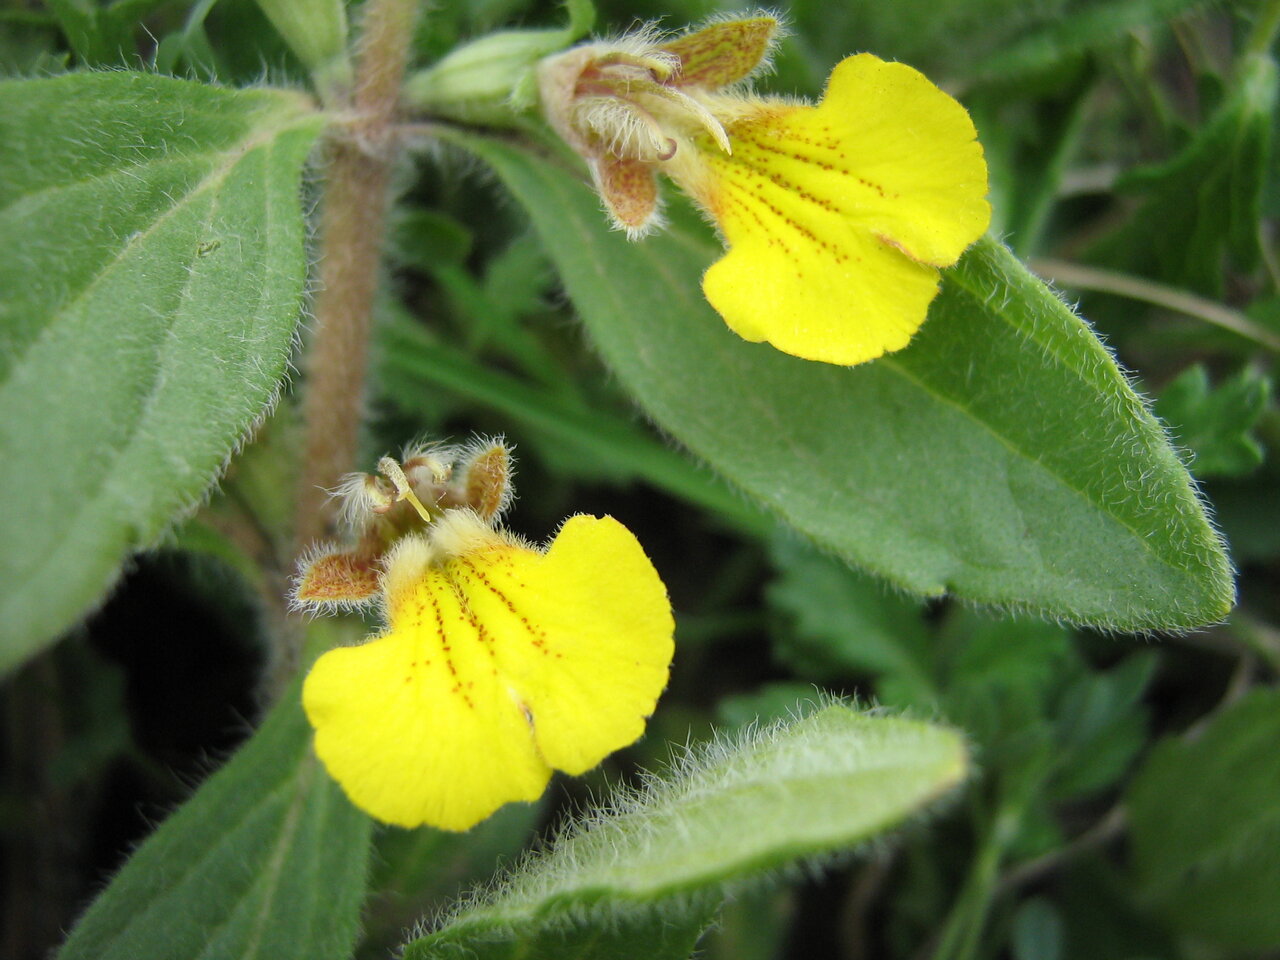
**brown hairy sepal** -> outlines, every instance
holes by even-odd
[[[777,16],[762,14],[747,18],[718,20],[674,37],[664,36],[652,24],[618,38],[585,44],[541,61],[537,75],[543,113],[556,132],[585,159],[614,227],[636,240],[661,225],[661,203],[655,175],[669,164],[688,165],[697,138],[706,138],[726,154],[732,151],[722,118],[716,115],[717,93],[765,69],[780,27]]]
[[[340,518],[345,543],[320,545],[301,558],[290,598],[293,608],[324,614],[362,608],[379,597],[384,559],[405,538],[426,532],[441,520],[460,511],[473,515],[482,523],[493,527],[514,498],[510,479],[513,463],[510,449],[501,438],[477,438],[462,446],[417,443],[405,449],[400,461],[385,456],[379,463],[379,474],[355,473],[345,476],[332,495],[341,501]]]

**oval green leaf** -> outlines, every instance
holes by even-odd
[[[13,668],[80,617],[106,591],[128,551],[153,542],[173,517],[199,500],[242,438],[272,402],[282,382],[301,307],[306,269],[300,187],[302,167],[324,120],[299,93],[267,89],[235,91],[146,74],[115,72],[0,82],[0,415],[0,634],[0,673]]]
[[[1090,329],[998,243],[984,239],[948,272],[923,330],[905,351],[849,369],[804,361],[735,337],[701,297],[699,278],[718,251],[702,237],[676,226],[636,244],[609,230],[593,192],[563,167],[504,142],[449,135],[490,165],[531,216],[600,354],[650,417],[679,442],[819,544],[915,593],[956,595],[1112,629],[1186,628],[1223,618],[1235,593],[1228,559],[1180,460],[1162,430]]]
[[[406,945],[405,960],[432,960],[456,957],[578,960],[684,960],[731,884],[812,855],[849,848],[892,827],[959,784],[968,772],[963,738],[955,731],[915,721],[858,712],[835,704],[802,719],[696,748],[665,777],[652,779],[643,791],[616,796],[598,813],[582,818],[544,854],[529,859],[488,893],[465,903],[434,932]]]

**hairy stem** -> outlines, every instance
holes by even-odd
[[[417,0],[367,0],[347,121],[336,127],[328,143],[319,235],[319,291],[315,300],[313,329],[305,360],[306,388],[302,406],[304,435],[294,518],[294,554],[300,554],[329,531],[331,515],[327,490],[355,466],[364,408],[368,350],[391,176],[398,144],[395,128],[398,98],[408,60]],[[299,665],[303,631],[295,621],[282,628],[267,687],[277,692]]]
[[[353,114],[330,141],[322,206],[319,253],[320,290],[315,301],[314,327],[306,361],[307,386],[303,407],[305,443],[296,502],[295,545],[299,551],[326,532],[328,519],[327,489],[354,467],[363,409],[371,321],[396,143],[393,124],[409,51],[416,5],[415,0],[370,0],[366,5],[352,100]]]
[[[306,359],[307,382],[303,405],[305,446],[296,500],[295,537],[299,551],[326,532],[327,489],[354,466],[363,406],[372,307],[376,286],[389,171],[384,159],[366,156],[358,144],[341,139],[330,144],[321,226],[320,290],[316,298],[313,337]]]

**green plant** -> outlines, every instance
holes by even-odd
[[[1277,822],[1277,417],[1271,385],[1280,332],[1274,48],[1280,2],[958,0],[840,5],[794,0],[759,100],[737,89],[774,42],[766,13],[706,35],[638,33],[585,59],[595,80],[555,101],[543,69],[593,30],[618,37],[643,17],[684,28],[715,12],[704,3],[441,3],[315,0],[56,0],[0,7],[0,539],[0,692],[10,736],[0,755],[5,955],[77,957],[507,957],[1017,957],[1264,956],[1280,950]],[[325,651],[377,633],[379,595],[395,630],[449,643],[443,615],[407,624],[438,590],[485,643],[487,629],[534,602],[517,594],[543,557],[495,527],[510,498],[505,445],[418,449],[342,486],[354,532],[330,553],[354,577],[331,620],[290,612],[337,522],[327,490],[402,444],[503,434],[520,456],[520,500],[505,523],[539,542],[576,510],[615,515],[636,537],[573,568],[622,578],[598,596],[575,579],[569,621],[653,571],[665,581],[675,619],[675,660],[644,739],[530,804],[510,804],[465,833],[375,826],[315,755],[301,678]],[[968,108],[989,170],[990,230],[980,196],[944,199],[964,226],[926,257],[912,220],[847,242],[915,285],[924,326],[839,366],[814,347],[741,318],[766,291],[767,270],[701,289],[724,245],[687,199],[650,182],[675,128],[726,181],[758,174],[748,160],[744,115],[784,138],[797,104],[855,47],[861,77],[909,87],[976,157],[961,109],[894,59],[920,67]],[[540,785],[555,767],[577,773],[634,736],[652,693],[614,694],[632,679],[622,657],[584,684],[541,680],[534,657],[504,661],[517,729],[585,689],[578,714],[624,702],[607,744],[554,763],[531,745]],[[659,687],[671,636],[655,578],[630,619]],[[676,176],[740,253],[748,243],[696,166]],[[406,556],[447,571],[410,602],[391,598]],[[715,82],[682,87],[675,61]],[[897,297],[851,273],[877,303]],[[822,271],[821,250],[794,261]]]

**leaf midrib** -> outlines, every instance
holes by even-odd
[[[168,322],[163,335],[157,342],[152,353],[156,360],[151,385],[136,416],[132,418],[127,430],[93,485],[84,491],[85,495],[77,498],[73,515],[68,518],[60,529],[74,529],[82,517],[98,509],[97,503],[119,472],[119,465],[133,446],[149,410],[153,410],[159,391],[155,384],[163,382],[162,358],[173,336],[173,324],[178,312],[176,307],[167,317]],[[23,596],[31,584],[43,582],[45,571],[66,545],[65,538],[50,537],[41,542],[46,548],[42,556],[19,572],[16,578],[18,586],[10,586],[0,595],[15,598]],[[272,136],[262,138],[253,148],[242,151],[238,159],[223,172],[217,183],[222,184],[239,163],[259,148],[274,149],[278,142],[277,137],[288,131],[282,130]],[[271,234],[271,214],[270,189],[263,189],[266,196],[263,221],[264,233]],[[188,272],[178,304],[186,301],[192,274]],[[216,196],[204,221],[210,223],[217,208]],[[184,197],[183,207],[187,207],[195,192]],[[134,522],[131,517],[125,519],[126,524]]]
[[[612,896],[633,903],[656,902],[676,894],[726,881],[739,874],[760,857],[738,857],[717,872],[682,879],[679,883],[651,886],[641,891],[598,880],[538,891],[513,891],[512,900],[502,904],[485,904],[467,916],[450,919],[438,932],[474,925],[514,925],[524,922],[540,922],[539,913],[548,901],[573,898],[586,892],[605,890]],[[844,782],[852,778],[903,769],[916,776],[926,776],[929,771],[922,768],[938,769],[947,767],[950,757],[940,755],[930,764],[908,763],[890,758],[887,762],[868,764],[855,771],[846,770],[836,773],[821,771],[805,775],[789,777],[783,782],[798,789],[810,786]],[[739,796],[764,786],[765,781],[737,782],[724,788],[695,795],[696,802]],[[935,778],[928,790],[923,792],[911,809],[937,798],[955,785],[956,780]],[[655,816],[677,813],[676,806],[682,806],[687,796],[683,792],[674,801],[671,809],[637,812],[636,820],[643,819],[645,812]],[[860,835],[874,830],[885,822],[884,814],[880,813],[854,832]],[[616,830],[634,833],[622,822],[618,822]]]
[[[240,956],[244,958],[256,956],[267,924],[271,921],[271,910],[287,857],[301,822],[303,811],[310,797],[311,787],[315,783],[316,763],[314,756],[303,755],[292,776],[283,786],[292,790],[281,820],[280,828],[262,869],[245,889],[239,900],[243,903],[251,902],[257,896],[261,901],[248,938]],[[231,908],[219,924],[210,929],[205,949],[197,956],[196,960],[206,957],[215,945],[212,935],[230,924],[237,912]]]
[[[193,859],[177,861],[175,873],[166,876],[165,885],[147,891],[141,907],[132,911],[123,924],[108,932],[106,937],[95,941],[94,950],[102,948],[104,944],[127,937],[131,931],[146,927],[150,916],[165,903],[167,897],[198,874],[207,862],[214,859],[229,845],[234,846],[238,831],[261,808],[277,804],[279,795],[288,790],[292,781],[296,763],[285,770],[279,782],[269,790],[260,794],[257,801],[242,808],[231,824],[222,830],[219,842],[205,846]],[[170,830],[179,830],[185,823],[172,821],[164,826]],[[168,855],[170,850],[162,850],[168,863],[174,864],[176,859]],[[72,935],[89,933],[78,926]]]
[[[258,129],[257,135],[240,142],[237,147],[209,154],[210,171],[194,183],[177,201],[162,212],[146,227],[133,233],[110,260],[103,263],[86,284],[72,296],[61,303],[49,314],[38,335],[29,340],[17,353],[8,358],[9,371],[16,370],[25,356],[80,303],[131,253],[165,223],[179,212],[184,211],[203,193],[221,186],[244,158],[260,147],[305,127],[314,120],[314,115],[304,114],[291,123],[278,129]],[[189,160],[197,163],[194,154]]]

